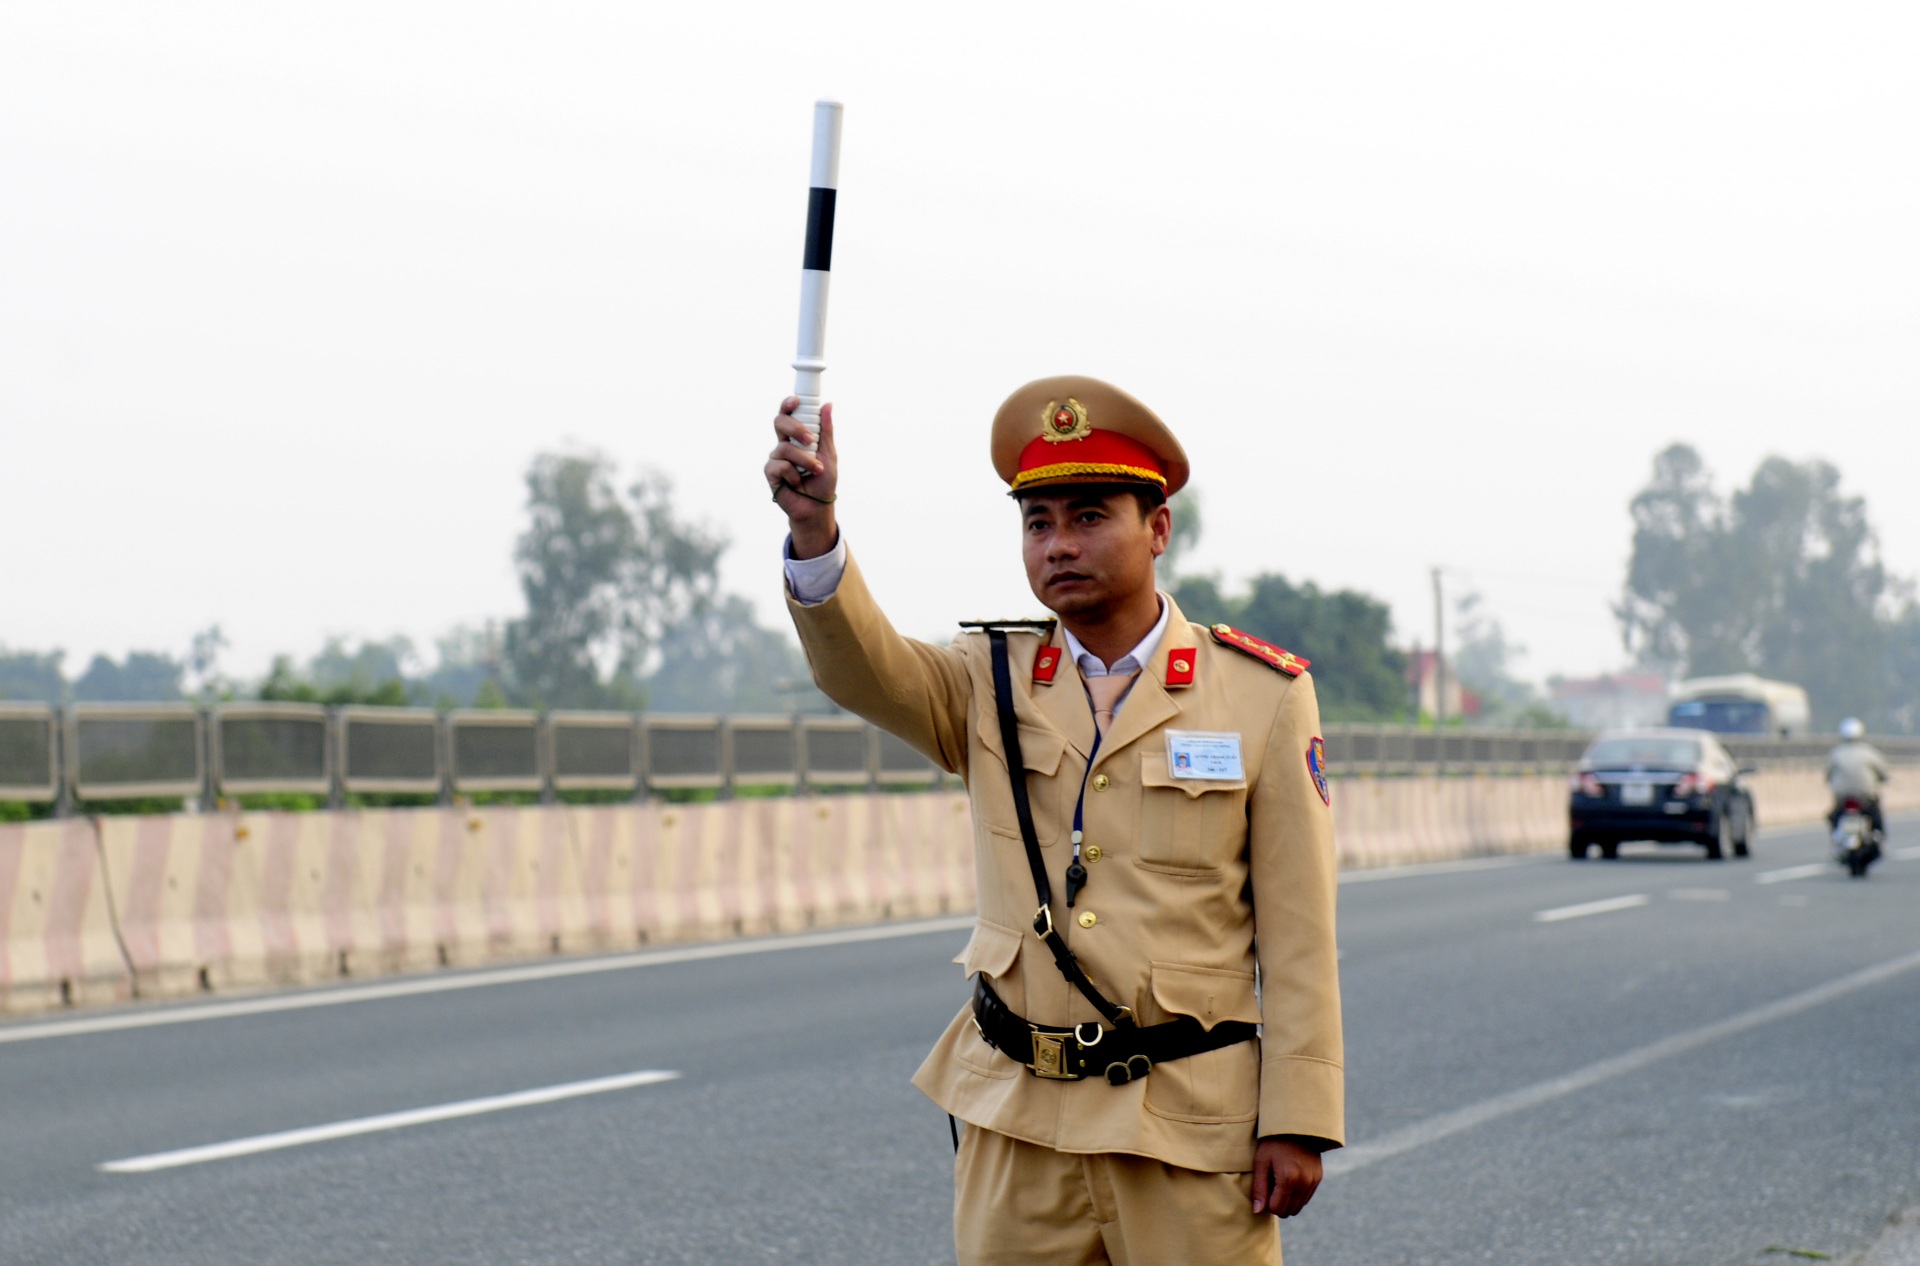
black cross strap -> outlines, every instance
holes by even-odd
[[[986,630],[989,638],[999,726],[1008,769],[1016,814],[1039,905],[1033,921],[1034,934],[1047,946],[1064,978],[1076,987],[1109,1024],[1122,1028],[1134,1025],[1132,1011],[1105,998],[1090,981],[1054,925],[1050,883],[1034,825],[1014,706],[1006,629],[991,626]]]

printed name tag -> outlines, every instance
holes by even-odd
[[[1176,779],[1235,781],[1244,779],[1240,735],[1236,733],[1168,730],[1167,735],[1169,774]]]

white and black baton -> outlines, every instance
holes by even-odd
[[[796,372],[794,394],[800,402],[794,414],[816,437],[809,449],[816,449],[822,397],[821,377],[825,370],[825,337],[843,107],[838,101],[822,100],[815,103],[811,163],[796,356],[792,364]]]

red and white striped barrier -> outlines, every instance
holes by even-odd
[[[116,817],[0,826],[0,1012],[317,981],[535,956],[770,933],[972,910],[975,900],[971,818],[964,793],[928,792],[593,806],[526,806]],[[1367,867],[1494,853],[1557,851],[1566,845],[1567,790],[1564,778],[1464,776],[1336,779],[1332,799],[1342,866]],[[1818,771],[1768,771],[1752,778],[1763,825],[1816,822],[1829,807]],[[1892,812],[1920,810],[1920,769],[1899,769],[1886,801]]]
[[[113,926],[113,917],[93,823],[85,818],[60,821],[0,825],[0,951],[0,1011],[25,1011],[123,1000],[131,995],[132,983]]]

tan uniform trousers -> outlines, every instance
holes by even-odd
[[[970,1125],[964,1127],[956,1164],[955,1235],[959,1266],[1215,1266],[1281,1266],[1277,1218],[1251,1212],[1251,1174],[1196,1172],[1130,1154],[1067,1154]]]

